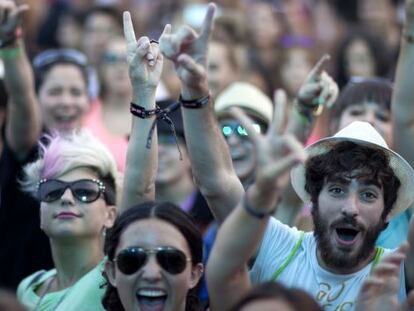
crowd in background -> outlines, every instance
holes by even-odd
[[[307,159],[302,147],[333,135],[356,120],[369,122],[385,140],[382,148],[395,150],[412,165],[414,158],[405,126],[409,127],[414,117],[409,101],[410,54],[401,52],[401,42],[414,43],[414,37],[403,26],[412,23],[404,5],[414,6],[411,0],[217,0],[214,6],[200,0],[15,0],[20,12],[14,16],[18,23],[17,47],[0,44],[0,128],[1,172],[0,230],[7,238],[0,247],[0,287],[17,292],[19,300],[30,310],[95,310],[102,310],[134,310],[136,301],[126,294],[135,289],[128,277],[139,272],[155,253],[159,266],[173,276],[165,282],[172,288],[160,290],[138,289],[136,295],[139,307],[156,309],[161,305],[172,310],[197,310],[195,300],[211,310],[266,310],[264,306],[250,309],[246,306],[257,298],[279,298],[293,310],[320,310],[316,300],[327,310],[346,310],[347,302],[352,310],[392,310],[406,310],[395,302],[407,298],[394,288],[375,288],[381,281],[400,285],[399,264],[411,254],[406,244],[412,211],[409,204],[375,228],[376,246],[399,250],[378,265],[376,252],[368,283],[354,285],[361,292],[358,304],[348,298],[334,306],[333,292],[323,294],[321,289],[316,297],[274,283],[265,283],[251,290],[243,265],[248,263],[253,284],[271,279],[260,268],[272,264],[273,257],[246,238],[246,249],[228,238],[242,220],[240,203],[252,218],[265,218],[271,214],[282,223],[310,233],[314,228],[315,212],[293,183],[293,187],[281,171]],[[92,205],[84,219],[90,221],[71,242],[47,220],[57,202],[71,202]],[[272,280],[281,275],[302,242],[307,246],[308,240],[296,232],[284,238],[295,247],[287,261],[276,261],[282,268]],[[257,192],[280,192],[259,182],[273,179],[284,185],[278,198],[257,198]],[[135,246],[159,239],[159,232],[170,238],[171,247],[144,248]],[[0,298],[0,310],[20,310],[6,291]],[[0,39],[8,35],[5,31],[12,19],[9,12],[0,14]],[[263,226],[255,232],[271,251],[276,250]],[[224,264],[231,251],[241,255],[233,266]],[[77,135],[65,141],[65,135],[78,128],[86,128],[89,132]],[[196,108],[205,107],[206,103],[215,103],[204,119]],[[295,135],[295,141],[280,142],[276,142],[286,131]],[[203,278],[203,269],[212,253],[211,275]],[[139,256],[141,266],[128,267],[129,256]],[[347,227],[341,232],[348,240],[355,230]],[[352,154],[345,161],[355,156],[351,144],[340,152]],[[271,161],[287,160],[272,172]],[[406,188],[411,185],[411,172],[407,167]],[[235,297],[237,291],[248,294],[240,302]],[[258,202],[275,208],[255,209]],[[8,4],[9,0],[1,0],[0,13]],[[241,199],[249,186],[253,194]],[[191,271],[185,269],[186,260],[192,262]],[[87,291],[95,282],[103,286]],[[72,262],[66,260],[69,253],[77,259]],[[288,159],[288,149],[293,150],[294,158]],[[371,128],[361,127],[361,132],[370,133]],[[406,309],[413,306],[410,295]],[[383,182],[382,170],[376,178]],[[176,110],[178,98],[183,107]],[[400,186],[389,181],[389,188]],[[66,199],[68,188],[73,194]],[[154,115],[156,120],[144,121]]]

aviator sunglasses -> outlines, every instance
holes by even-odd
[[[67,182],[55,179],[42,179],[38,184],[38,197],[40,201],[47,202],[52,202],[57,200],[61,198],[65,191],[69,188],[75,198],[81,202],[86,203],[90,203],[96,201],[100,197],[101,193],[105,193],[105,185],[100,180],[94,179],[82,179],[71,182]]]
[[[144,266],[147,262],[150,254],[155,254],[158,263],[162,269],[171,274],[181,274],[185,269],[188,261],[192,260],[186,257],[186,255],[181,251],[172,247],[157,247],[152,249],[148,249],[140,247],[129,247],[120,251],[114,260],[118,268],[123,274],[128,275],[134,274]]]

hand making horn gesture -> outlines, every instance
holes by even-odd
[[[180,27],[175,33],[171,33],[171,28],[168,24],[160,39],[160,49],[164,56],[174,62],[176,71],[182,83],[182,95],[184,99],[192,99],[202,97],[208,93],[207,76],[207,53],[209,41],[213,27],[213,20],[216,8],[214,4],[210,3],[199,33],[190,27],[185,25]]]
[[[325,63],[331,58],[328,54],[323,55],[312,69],[305,80],[300,89],[297,96],[298,103],[302,109],[313,110],[316,115],[321,112],[324,106],[330,108],[337,98],[339,90],[336,83],[324,70]]]
[[[289,169],[295,164],[306,160],[307,155],[302,145],[294,136],[283,132],[286,117],[287,101],[286,93],[282,90],[275,91],[275,108],[272,122],[266,134],[263,135],[257,132],[253,126],[253,122],[240,108],[231,108],[230,112],[245,128],[257,151],[257,160],[255,182],[258,188],[262,187],[267,188],[271,185],[278,190],[282,187],[278,183],[278,179]]]
[[[29,9],[29,5],[25,4],[16,5],[14,1],[8,0],[0,0],[0,47],[4,47],[12,43],[20,36],[21,32],[19,27],[20,23],[23,13]]]
[[[163,66],[163,57],[159,50],[158,41],[152,40],[145,36],[141,37],[137,40],[132,22],[130,13],[126,11],[123,15],[123,22],[124,32],[127,48],[127,59],[129,66],[129,72],[132,85],[135,91],[144,93],[147,92],[151,93],[154,92],[160,80]],[[164,30],[165,32],[169,25],[167,25]]]

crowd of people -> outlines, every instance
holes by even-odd
[[[120,0],[116,1],[26,1],[0,0],[0,126],[0,233],[0,310],[106,310],[110,311],[303,310],[414,311],[414,219],[414,151],[409,145],[414,136],[414,96],[411,71],[414,66],[414,0],[361,0],[357,1],[289,0],[163,1]]]

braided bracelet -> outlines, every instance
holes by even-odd
[[[149,132],[147,138],[146,148],[149,149],[151,148],[153,133],[158,119],[160,119],[167,123],[170,127],[174,137],[180,157],[180,160],[182,160],[182,153],[178,143],[178,140],[174,124],[170,117],[167,114],[179,108],[180,105],[177,101],[164,109],[157,106],[155,109],[147,110],[143,107],[132,102],[130,104],[130,111],[133,115],[138,117],[142,119],[146,119],[154,116],[156,117],[152,124]]]
[[[208,95],[199,99],[189,100],[184,100],[180,94],[179,101],[184,108],[194,109],[198,109],[203,107],[207,105],[209,103],[210,99],[210,94],[208,94]]]

